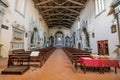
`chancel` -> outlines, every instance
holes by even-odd
[[[0,0],[0,80],[120,80],[120,22],[120,0]]]

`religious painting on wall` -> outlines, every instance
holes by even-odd
[[[116,31],[116,25],[112,25],[111,28],[111,33],[115,33]]]
[[[90,43],[89,42],[89,34],[86,28],[84,26],[83,31],[85,35],[85,37],[86,41],[85,39],[86,43],[86,45],[88,48]]]
[[[73,43],[72,47],[75,47],[76,45],[76,33],[74,31],[72,36],[73,40]]]
[[[109,55],[108,42],[108,40],[105,40],[101,41],[97,41],[98,49],[98,54],[101,55]]]

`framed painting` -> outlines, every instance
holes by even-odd
[[[116,31],[116,25],[112,25],[111,28],[111,33],[115,33]]]

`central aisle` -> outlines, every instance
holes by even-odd
[[[38,76],[38,77],[33,77],[33,79],[31,79],[31,80],[35,79],[33,80],[37,80],[39,76],[39,80],[40,79],[41,80],[73,80],[73,77],[75,80],[75,75],[74,77],[75,73],[73,71],[75,70],[68,58],[62,49],[56,49],[54,52],[47,61],[41,69],[39,74],[39,71],[38,74],[35,76]]]

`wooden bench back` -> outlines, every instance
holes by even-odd
[[[25,52],[25,50],[23,49],[19,49],[17,50],[12,50],[12,54],[24,54]]]

